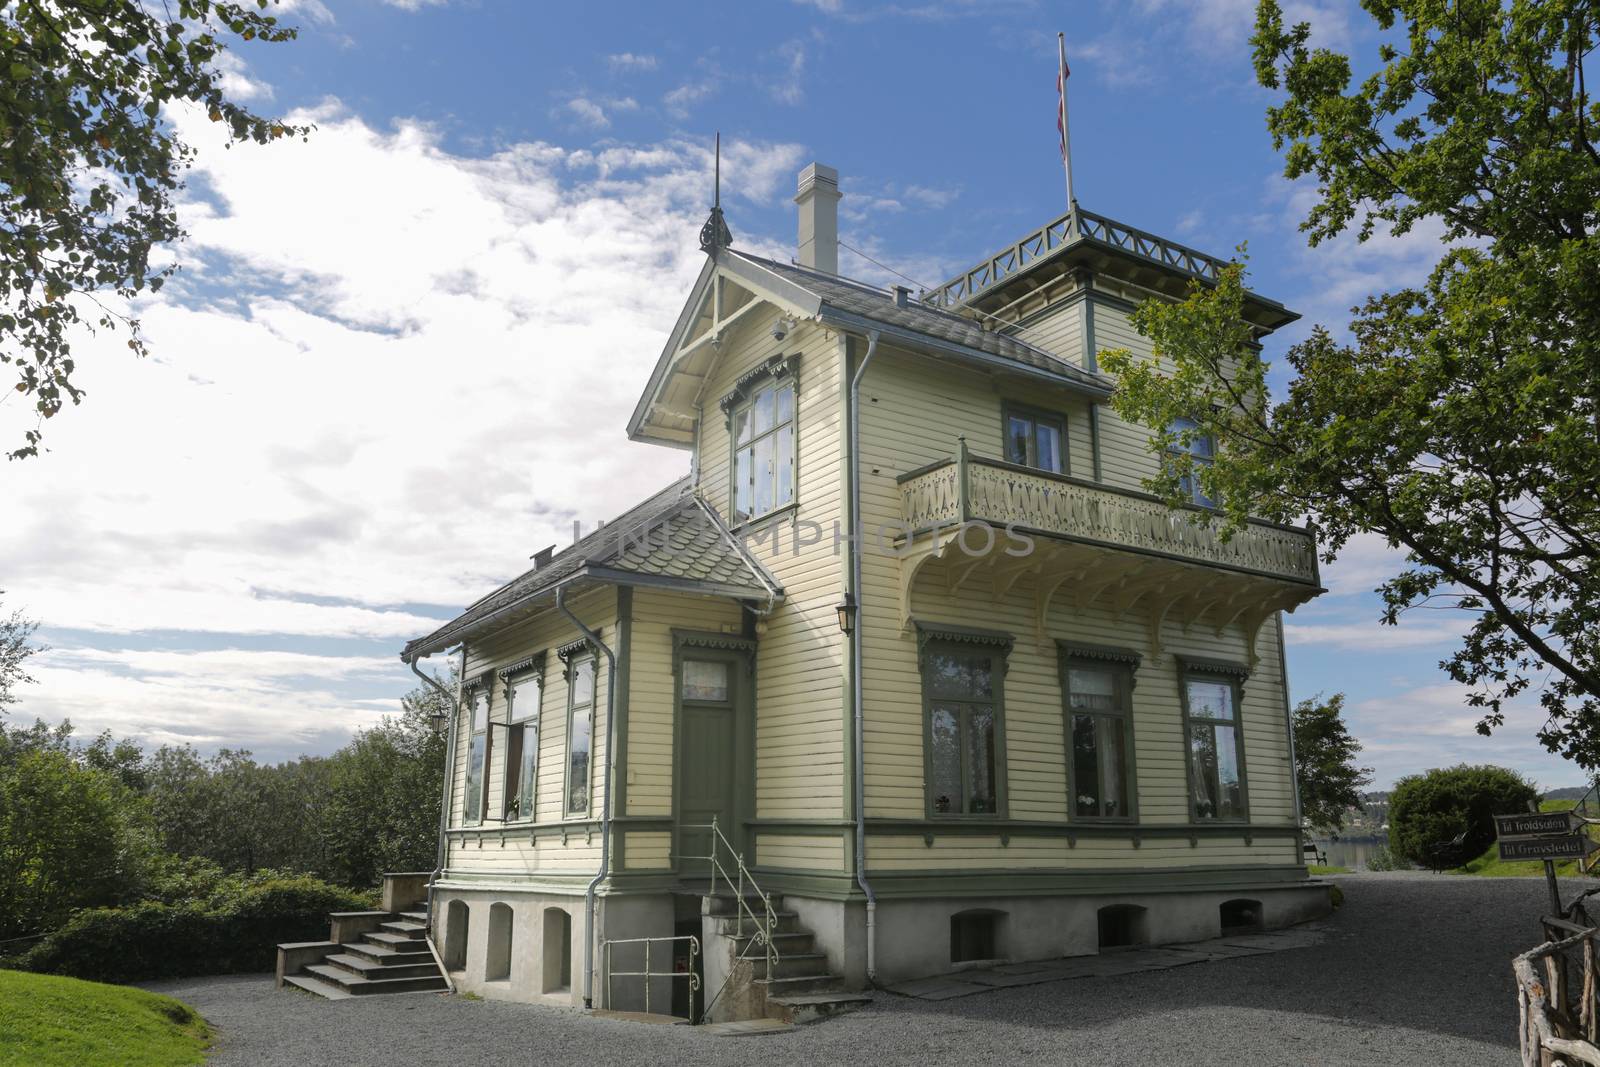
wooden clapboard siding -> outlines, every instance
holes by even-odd
[[[625,867],[631,871],[654,869],[666,869],[671,867],[671,844],[672,836],[670,832],[644,831],[632,831],[625,834]]]
[[[566,745],[567,683],[555,649],[579,639],[581,635],[552,605],[467,647],[465,678],[471,678],[515,663],[541,651],[546,652],[535,798],[535,825],[565,822],[564,795],[567,750]],[[449,866],[453,873],[489,873],[511,875],[521,872],[592,870],[599,859],[599,834],[578,828],[564,844],[560,838],[542,834],[535,845],[525,823],[483,822],[487,835],[451,835]],[[605,784],[606,661],[603,655],[597,660],[595,706],[591,756],[591,811],[578,819],[597,818]],[[568,602],[570,609],[614,648],[617,635],[617,592],[603,587],[574,596]],[[463,710],[452,767],[451,827],[463,827],[467,755],[470,735]],[[505,779],[505,730],[497,728],[487,770],[485,812],[497,815],[503,802]],[[490,717],[493,722],[506,722],[507,707],[504,687],[496,676],[491,687]]]
[[[743,375],[774,355],[798,353],[796,508],[738,531],[750,551],[766,565],[784,588],[784,602],[762,625],[756,669],[756,814],[760,817],[809,818],[840,813],[844,805],[843,645],[834,610],[842,591],[842,555],[835,550],[834,525],[843,523],[841,479],[841,341],[816,325],[802,322],[780,343],[770,333],[779,313],[770,308],[744,318],[724,339],[723,355],[708,377],[701,399],[699,484],[707,499],[731,520],[730,430],[718,403]]]
[[[628,708],[627,785],[626,815],[635,816],[667,816],[673,813],[675,685],[672,633],[674,629],[738,633],[741,625],[741,610],[735,602],[720,598],[693,597],[640,588],[633,596],[630,655],[631,683]]]
[[[850,839],[842,835],[791,835],[758,833],[756,840],[756,858],[760,867],[809,872],[821,871],[838,872],[850,869]]]

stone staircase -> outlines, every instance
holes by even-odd
[[[382,994],[448,991],[449,984],[426,941],[427,919],[426,911],[380,912],[340,912],[332,915],[330,941],[279,945],[278,986],[291,986],[331,999]]]
[[[767,953],[754,934],[750,914],[741,912],[736,895],[704,897],[701,917],[705,944],[706,996],[718,998],[710,1004],[712,1021],[729,1022],[768,1019],[794,1024],[809,1022],[856,1009],[872,1001],[872,994],[847,989],[843,979],[830,971],[827,954],[819,950],[814,933],[803,925],[798,913],[784,908],[782,894],[767,894],[776,915],[776,930],[772,939],[778,955],[777,965],[769,975]],[[759,918],[766,909],[759,897],[746,897],[746,907]]]

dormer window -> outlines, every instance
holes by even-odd
[[[752,388],[747,398],[734,405],[730,412],[733,441],[733,510],[736,523],[756,518],[793,504],[795,500],[795,391],[792,377],[764,382]]]
[[[1004,409],[1006,460],[1011,463],[1054,473],[1067,473],[1066,438],[1066,419],[1059,414],[1008,403]]]

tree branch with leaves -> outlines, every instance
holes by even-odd
[[[157,6],[138,0],[16,0],[0,8],[0,170],[0,363],[16,369],[15,392],[32,405],[37,419],[8,453],[13,460],[38,455],[43,421],[83,399],[72,344],[86,330],[126,328],[129,348],[142,357],[148,350],[137,319],[124,308],[135,296],[158,291],[176,268],[152,264],[153,250],[183,237],[173,200],[195,155],[168,121],[167,108],[180,104],[196,105],[225,130],[228,143],[265,143],[310,130],[258,115],[228,97],[221,60],[229,40],[283,42],[297,33],[263,12],[277,1],[178,0]]]

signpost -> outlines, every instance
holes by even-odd
[[[1559,860],[1577,859],[1581,866],[1591,853],[1600,850],[1600,846],[1590,838],[1585,829],[1587,823],[1575,811],[1539,812],[1534,804],[1529,805],[1536,810],[1521,814],[1494,815],[1500,860],[1543,860],[1554,916],[1561,916],[1562,910],[1554,864]]]

